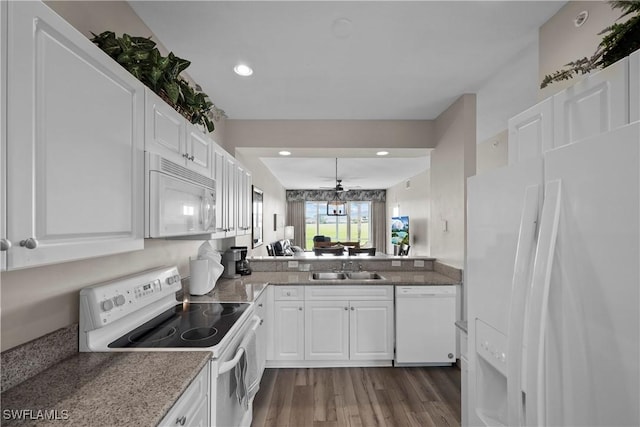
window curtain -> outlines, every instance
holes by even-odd
[[[371,229],[372,235],[372,247],[375,247],[377,252],[386,252],[386,239],[387,235],[386,222],[386,201],[372,201]]]
[[[287,201],[286,225],[294,226],[294,238],[292,244],[304,248],[304,243],[306,239],[305,232],[305,201]]]

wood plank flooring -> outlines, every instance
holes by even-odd
[[[385,368],[338,368],[266,369],[257,395],[255,399],[252,427],[275,426],[281,427],[396,426],[460,426],[460,370],[456,367],[433,367],[405,368],[389,367]]]

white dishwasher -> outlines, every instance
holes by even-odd
[[[396,344],[395,365],[443,365],[455,363],[456,343],[455,317],[456,291],[456,286],[396,286]]]

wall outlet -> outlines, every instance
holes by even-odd
[[[298,261],[288,261],[288,268],[298,268]]]
[[[394,267],[401,267],[402,264],[401,261],[397,260],[393,260],[391,263],[391,266]]]
[[[424,260],[414,260],[414,267],[424,267]]]

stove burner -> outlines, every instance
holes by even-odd
[[[238,304],[225,304],[225,306],[224,306],[221,314],[222,316],[226,316],[234,314],[238,309],[240,305]]]
[[[203,308],[201,304],[194,304],[184,303],[181,305],[177,305],[174,307],[174,311],[176,314],[189,313],[199,311]]]
[[[153,343],[162,341],[171,337],[176,333],[176,327],[164,328],[160,329],[153,327],[143,329],[132,334],[128,338],[129,343]]]
[[[181,338],[186,341],[198,341],[205,340],[214,336],[218,333],[217,329],[213,327],[196,327],[186,331],[181,334]]]

